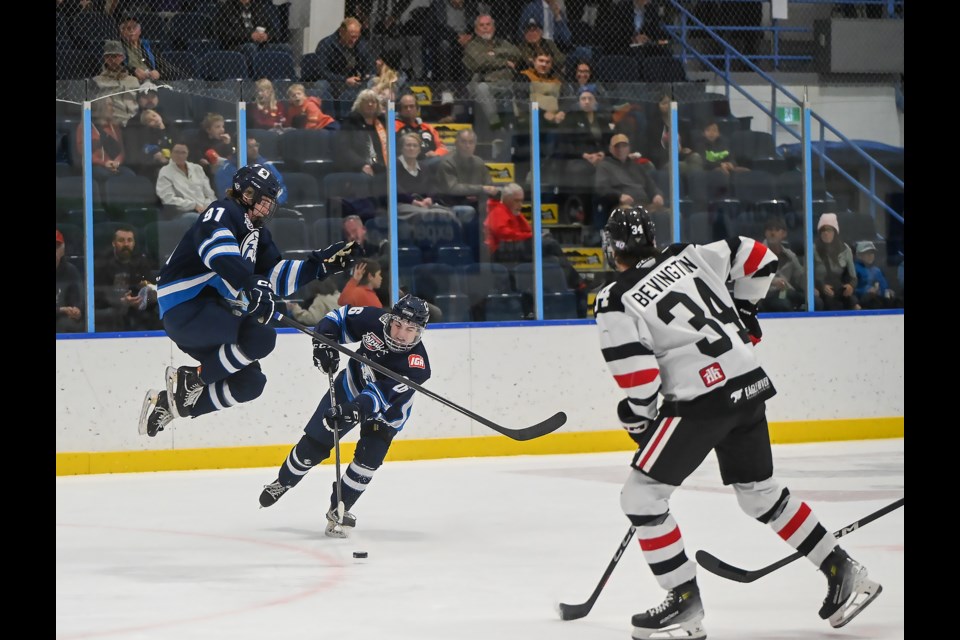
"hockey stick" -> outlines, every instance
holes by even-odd
[[[366,365],[379,372],[433,399],[514,440],[527,441],[551,433],[563,425],[567,418],[565,412],[559,412],[543,421],[528,427],[513,429],[501,426],[423,387],[406,377],[362,355],[347,348],[304,325],[276,311],[273,316],[275,320],[310,336],[322,344]]]
[[[558,606],[559,613],[562,620],[575,620],[586,616],[591,610],[597,600],[599,595],[620,559],[636,530],[636,526],[632,525],[621,542],[613,558],[609,564],[595,589],[587,601],[581,604],[573,604],[559,603]]]
[[[345,511],[344,503],[342,499],[341,486],[340,451],[339,442],[339,422],[334,419],[333,431],[334,435],[335,456],[336,489],[338,524],[342,524]],[[328,372],[329,390],[331,406],[336,406],[335,380],[335,376],[334,372]]]
[[[804,556],[799,551],[763,568],[755,570],[747,570],[725,563],[706,551],[698,550],[696,554],[696,559],[699,565],[710,572],[733,581],[744,583],[750,583]],[[837,539],[846,535],[904,505],[904,498],[900,499],[857,521],[833,533]]]

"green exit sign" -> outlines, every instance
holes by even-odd
[[[776,115],[777,119],[786,124],[799,124],[801,117],[801,111],[800,107],[776,107]]]

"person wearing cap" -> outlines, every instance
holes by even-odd
[[[114,123],[124,127],[137,111],[138,107],[136,97],[140,84],[139,80],[129,73],[128,69],[124,65],[125,52],[122,44],[116,40],[107,40],[104,44],[103,56],[104,62],[101,73],[93,78],[93,82],[97,87],[99,96],[111,96],[103,98],[110,100],[114,107]]]
[[[871,241],[865,240],[856,243],[855,268],[857,275],[857,284],[855,293],[862,309],[898,308],[902,306],[896,298],[896,292],[890,287],[883,271],[875,262],[877,253],[875,244]]]
[[[81,275],[78,269],[67,260],[64,260],[65,252],[65,242],[62,232],[57,228],[56,233],[56,333],[69,333],[82,332],[86,329],[83,320],[84,295]]]
[[[565,49],[570,46],[572,39],[571,31],[568,25],[566,13],[559,0],[533,0],[524,7],[520,16],[520,34],[525,40],[528,32],[534,26],[541,32],[543,40],[556,44]],[[562,68],[562,60],[555,60],[558,68]]]
[[[564,68],[566,57],[557,43],[544,37],[540,23],[535,18],[530,18],[522,31],[522,35],[518,47],[527,67],[532,68],[536,57],[543,52],[551,55],[553,62],[553,66],[558,72]]]
[[[776,213],[767,218],[764,228],[764,245],[768,247],[778,259],[777,271],[771,283],[768,293],[760,303],[760,312],[786,312],[799,310],[803,308],[805,297],[805,270],[797,255],[786,245],[787,229],[783,217]]]
[[[663,194],[652,176],[652,165],[644,160],[638,153],[631,153],[630,140],[625,134],[617,133],[610,138],[609,155],[605,156],[597,166],[595,181],[595,190],[603,205],[604,210],[611,210],[617,206],[642,206],[651,213],[665,209]],[[602,216],[598,216],[594,223],[602,224],[606,222]]]
[[[852,249],[841,239],[837,215],[833,213],[822,213],[817,224],[817,236],[815,240],[814,255],[815,310],[847,310],[860,309],[855,293],[857,278]]]
[[[141,83],[149,80],[156,81],[160,79],[157,56],[153,53],[151,42],[141,38],[141,26],[138,17],[134,14],[125,14],[118,24],[125,55],[124,64],[137,79]]]

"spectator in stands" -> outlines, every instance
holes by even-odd
[[[652,165],[637,154],[632,154],[630,150],[630,140],[623,134],[614,134],[610,140],[609,154],[598,163],[595,179],[595,190],[602,202],[605,211],[617,206],[641,205],[651,213],[665,208],[663,195],[652,176]],[[604,224],[603,216],[598,216],[594,223]]]
[[[386,169],[387,145],[388,130],[385,123],[385,116],[381,111],[379,98],[373,90],[365,89],[358,94],[351,111],[343,120],[341,139],[341,171],[359,171],[371,176],[384,173]]]
[[[721,135],[718,123],[714,120],[710,120],[704,125],[702,140],[698,146],[698,154],[702,160],[701,165],[704,170],[720,171],[728,175],[734,172],[750,171],[750,168],[739,166],[736,162],[728,140]]]
[[[364,257],[355,262],[352,275],[344,287],[337,301],[339,305],[362,306],[368,306],[379,307],[383,306],[376,292],[383,284],[383,274],[381,266],[377,260]]]
[[[72,333],[85,331],[85,325],[83,321],[84,293],[81,274],[77,268],[67,260],[64,260],[65,252],[65,242],[61,231],[57,228],[56,233],[56,333]]]
[[[159,80],[161,76],[158,65],[159,61],[150,41],[145,39],[141,39],[141,26],[138,18],[135,14],[129,13],[123,15],[118,23],[121,38],[125,55],[124,64],[140,83]]]
[[[335,277],[321,280],[314,280],[295,292],[293,298],[301,299],[299,303],[289,299],[285,301],[287,314],[299,322],[313,327],[330,311],[339,307],[338,300],[340,292],[337,287]]]
[[[542,53],[550,54],[556,71],[562,70],[566,58],[557,43],[544,37],[540,20],[530,17],[522,29],[522,35],[518,47],[523,59],[523,68],[534,68],[536,57]]]
[[[815,310],[847,310],[860,309],[855,294],[857,278],[852,249],[841,239],[836,213],[822,213],[818,221],[814,253]]]
[[[158,112],[151,109],[145,109],[140,116],[140,126],[132,128],[128,125],[127,134],[130,141],[131,155],[129,163],[139,174],[150,178],[155,183],[158,170],[169,163],[174,141],[177,137],[177,132],[167,127],[162,117]]]
[[[408,133],[401,136],[398,143],[401,151],[397,171],[397,187],[398,217],[407,219],[429,213],[432,219],[443,218],[449,219],[459,227],[460,223],[451,209],[437,202],[435,196],[436,190],[434,177],[422,168],[417,160],[421,149],[421,138],[415,133]]]
[[[488,169],[483,160],[475,155],[477,136],[471,129],[464,129],[457,133],[454,152],[445,156],[440,162],[437,168],[438,188],[444,202],[450,205],[467,205],[475,207],[480,203],[499,194],[499,188],[494,185]]]
[[[597,98],[588,87],[581,89],[578,99],[579,110],[570,112],[564,121],[560,138],[561,144],[557,154],[564,163],[564,176],[561,182],[565,191],[570,197],[567,208],[569,221],[590,224],[593,218],[592,195],[595,183],[596,168],[604,158],[612,136],[613,125],[609,115],[597,111]]]
[[[262,129],[275,129],[279,131],[291,126],[286,119],[285,111],[282,104],[277,98],[273,83],[267,78],[261,78],[255,82],[256,95],[253,107],[248,109],[247,128]]]
[[[307,96],[304,84],[294,83],[287,88],[287,103],[284,116],[290,127],[300,129],[327,129],[333,131],[340,130],[340,124],[331,116],[323,112],[321,99],[316,96]]]
[[[543,40],[554,43],[563,49],[569,48],[572,41],[571,31],[568,25],[567,16],[562,0],[533,0],[526,5],[521,12],[518,32],[521,38],[526,38],[526,33],[532,20],[542,32]],[[554,57],[558,68],[562,68],[563,61]]]
[[[186,143],[176,142],[171,151],[171,162],[159,170],[156,185],[156,193],[169,213],[195,219],[212,202],[217,199],[214,193],[209,179],[201,165],[188,161],[189,148]]]
[[[511,42],[495,36],[495,20],[488,14],[481,14],[475,19],[475,36],[464,48],[464,66],[472,74],[468,89],[483,117],[480,122],[492,131],[500,130],[513,115],[513,83],[516,76],[515,72],[522,59],[519,49]]]
[[[787,228],[782,216],[774,214],[767,218],[764,229],[764,243],[778,258],[778,269],[766,296],[760,303],[760,310],[766,312],[788,312],[802,309],[805,301],[805,270],[797,255],[785,244],[787,236]]]
[[[375,74],[367,82],[367,88],[372,89],[378,96],[383,104],[385,100],[395,100],[397,96],[407,89],[408,79],[406,73],[400,69],[400,64],[402,52],[394,50],[383,50],[375,60]]]
[[[93,82],[97,87],[99,96],[111,96],[103,99],[109,100],[113,103],[114,121],[121,126],[125,126],[138,109],[136,96],[141,83],[136,77],[130,74],[123,63],[125,54],[121,42],[114,40],[107,40],[104,44],[104,63],[100,74],[93,78]]]
[[[419,162],[424,168],[429,170],[443,157],[447,155],[449,151],[435,128],[422,120],[416,97],[412,94],[406,93],[400,97],[397,103],[395,129],[398,139],[409,133],[417,134],[420,143]]]
[[[162,328],[157,309],[157,298],[155,280],[156,265],[137,249],[134,227],[122,223],[114,232],[111,246],[96,262],[94,268],[96,327],[97,331],[131,331],[154,330]]]
[[[528,82],[528,93],[526,97],[528,102],[537,102],[548,132],[564,121],[566,115],[564,111],[560,110],[559,101],[562,84],[562,79],[556,69],[552,55],[546,52],[539,52],[534,59],[532,67],[520,72],[520,81]]]
[[[670,105],[672,98],[670,92],[665,90],[661,93],[657,102],[652,108],[647,118],[648,123],[643,145],[639,150],[643,156],[650,160],[658,170],[670,166],[670,144],[671,140],[670,117]],[[681,174],[690,169],[702,168],[702,153],[695,152],[689,145],[691,137],[686,125],[681,121],[679,136],[680,147],[679,158]]]
[[[899,308],[903,306],[897,298],[895,291],[890,287],[883,271],[875,262],[876,258],[876,248],[874,243],[870,241],[858,241],[856,245],[855,267],[857,276],[856,296],[861,308],[868,309]]]
[[[566,98],[571,97],[575,99],[579,97],[581,91],[585,89],[589,90],[596,100],[599,109],[606,96],[604,88],[594,80],[592,64],[589,61],[581,60],[574,66],[573,80],[566,82],[561,91],[561,96]]]
[[[428,78],[437,81],[447,81],[462,82],[467,80],[468,73],[463,63],[465,46],[473,39],[473,26],[478,14],[477,0],[431,0],[428,22],[424,27],[423,41],[427,60]]]
[[[215,167],[211,166],[211,159],[220,154],[215,153],[221,144],[232,145],[231,135],[225,131],[225,118],[220,113],[208,112],[201,123],[200,129],[192,139],[186,140],[190,151],[190,162],[199,164],[211,179],[215,171]]]
[[[128,122],[127,127],[138,124],[143,111],[149,109],[158,112],[161,116],[165,115],[163,107],[160,104],[158,88],[154,83],[148,81],[141,84],[139,90],[135,96],[137,104],[137,110]]]
[[[371,239],[363,220],[357,215],[351,214],[343,218],[343,231],[345,242],[353,241],[362,247],[364,258],[373,258],[379,263],[383,277],[382,283],[376,290],[381,303],[390,303],[390,278],[389,274],[390,258],[389,240],[385,238]]]
[[[247,165],[259,164],[267,167],[278,181],[280,187],[280,191],[276,199],[278,205],[282,206],[287,202],[288,194],[282,175],[271,160],[260,154],[260,144],[254,137],[248,136],[247,141]],[[238,169],[236,153],[232,153],[219,163],[214,178],[214,191],[221,196],[231,187],[233,178]]]
[[[663,20],[660,11],[664,8],[658,3],[653,3],[649,0],[624,0],[611,6],[598,14],[596,33],[602,35],[602,43],[601,47],[606,54],[625,54],[634,53],[646,56],[658,56],[671,55],[668,47],[669,37],[663,26]]]
[[[365,85],[374,71],[374,63],[366,42],[361,39],[361,24],[356,18],[346,17],[336,32],[320,40],[316,48],[322,80],[331,94],[341,101],[353,101]]]
[[[93,174],[93,178],[103,180],[116,175],[136,175],[130,167],[123,166],[126,158],[122,131],[113,119],[113,102],[108,99],[99,99],[92,102],[91,109],[91,139]],[[82,123],[77,126],[76,135],[77,148],[82,150],[83,140],[83,127]]]
[[[214,24],[221,49],[240,51],[245,55],[249,64],[255,54],[264,49],[268,42],[272,42],[272,21],[267,12],[267,4],[259,0],[225,0],[219,4]]]

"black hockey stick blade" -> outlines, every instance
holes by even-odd
[[[797,552],[765,567],[755,570],[746,570],[726,563],[706,551],[700,550],[696,554],[696,559],[699,565],[710,572],[730,580],[743,583],[750,583],[804,556]],[[863,526],[904,505],[904,497],[833,533],[835,537],[839,538],[849,534]]]
[[[567,417],[564,412],[559,412],[539,423],[518,429],[507,428],[491,421],[429,390],[406,377],[356,352],[349,349],[293,319],[276,312],[273,317],[278,322],[308,335],[325,345],[353,359],[358,361],[383,374],[465,415],[491,429],[516,441],[526,441],[546,435],[555,431],[565,424]]]
[[[636,530],[636,526],[631,526],[619,546],[613,558],[602,576],[600,581],[587,601],[579,604],[558,603],[558,611],[561,619],[566,621],[579,619],[584,617],[589,614],[613,571],[633,536]]]

